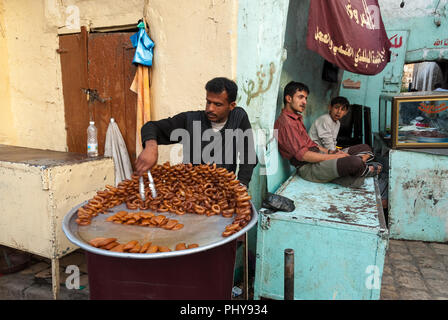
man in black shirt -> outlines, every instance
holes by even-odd
[[[183,163],[203,164],[208,163],[216,163],[217,167],[223,167],[230,171],[236,172],[237,164],[239,159],[238,180],[248,187],[253,170],[257,163],[257,159],[254,146],[252,129],[247,114],[244,109],[236,106],[237,87],[236,83],[226,78],[215,78],[206,83],[206,106],[205,111],[190,111],[180,113],[172,117],[156,121],[149,121],[141,128],[141,136],[144,149],[137,159],[135,165],[137,174],[141,175],[157,163],[158,155],[158,144],[164,145],[178,143],[183,143]]]

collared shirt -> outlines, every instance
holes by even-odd
[[[315,120],[311,127],[309,131],[309,137],[315,142],[319,145],[326,148],[330,150],[335,150],[337,143],[337,136],[340,128],[340,124],[339,120],[334,121],[328,113],[321,116]]]
[[[310,138],[303,123],[303,117],[299,114],[283,109],[277,120],[275,121],[274,128],[278,130],[278,149],[282,157],[290,160],[293,165],[299,165],[303,160],[303,155],[308,151],[319,152],[318,145],[310,139]]]

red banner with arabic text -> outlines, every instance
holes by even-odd
[[[328,61],[343,69],[357,74],[374,75],[382,71],[390,59],[390,44],[381,16],[378,0],[310,0],[307,39],[307,48],[316,52]]]

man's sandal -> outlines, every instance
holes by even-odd
[[[367,177],[374,177],[378,175],[381,171],[382,170],[382,166],[380,163],[376,162],[372,162],[367,165],[365,170],[362,176]]]
[[[361,158],[365,155],[369,155],[369,157],[366,161],[366,162],[370,162],[373,161],[374,157],[374,154],[371,152],[367,151],[363,151],[356,154],[357,155],[361,157]]]

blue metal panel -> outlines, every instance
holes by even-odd
[[[381,278],[387,241],[387,232],[381,210],[377,210],[379,199],[373,177],[366,180],[365,185],[358,189],[347,188],[333,184],[311,183],[294,175],[276,192],[293,200],[296,206],[295,211],[288,213],[284,212],[268,213],[261,211],[258,224],[257,259],[255,285],[255,300],[263,297],[275,299],[283,299],[284,250],[289,247],[295,250],[295,299],[379,299]]]
[[[278,151],[278,144],[276,139],[271,139],[267,146],[266,153],[266,165],[267,187],[267,192],[275,192],[280,187],[282,183],[286,181],[291,175],[296,170],[295,167],[291,166],[288,160],[283,159]]]
[[[389,185],[389,222],[391,238],[399,239],[444,242],[448,240],[448,156],[409,151],[391,150],[389,154],[390,158]]]
[[[295,220],[310,220],[319,221],[319,224],[334,223],[339,223],[344,224],[344,228],[354,229],[364,228],[364,232],[377,233],[380,226],[378,215],[377,200],[375,194],[374,178],[366,178],[363,186],[359,188],[347,188],[336,184],[328,183],[315,183],[304,180],[297,175],[293,175],[288,181],[284,183],[277,193],[293,200],[297,209],[289,214],[284,212],[272,214],[276,219]]]

